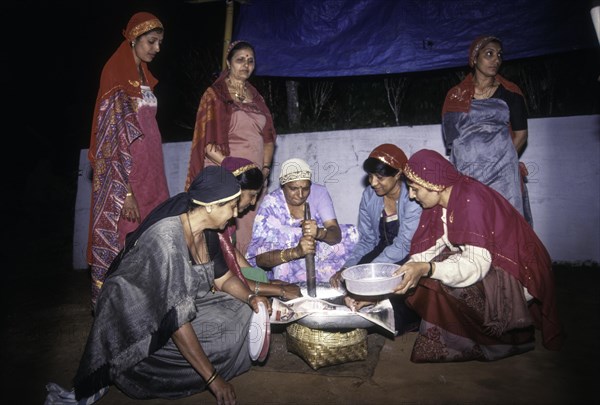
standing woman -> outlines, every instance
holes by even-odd
[[[473,69],[462,82],[447,93],[442,112],[442,129],[446,148],[450,150],[450,160],[460,172],[475,178],[499,192],[532,224],[532,218],[524,180],[527,173],[524,164],[519,164],[519,155],[523,150],[527,140],[527,110],[523,94],[517,85],[507,80],[498,74],[503,58],[502,42],[492,35],[476,38],[469,49],[469,66]]]
[[[170,197],[165,174],[161,138],[156,119],[157,101],[153,91],[157,81],[146,66],[159,53],[164,34],[162,23],[153,15],[145,12],[140,12],[133,15],[123,33],[125,39],[103,68],[94,113],[89,153],[93,174],[91,219],[88,243],[88,262],[91,266],[92,280],[92,304],[94,305],[110,264],[124,245],[125,236],[137,228],[140,222],[160,203]]]
[[[248,81],[255,68],[255,53],[252,45],[244,41],[235,41],[230,46],[227,55],[227,68],[202,96],[196,118],[186,185],[187,190],[192,179],[205,167],[211,165],[220,165],[225,157],[234,156],[250,160],[262,170],[265,180],[269,177],[273,157],[276,135],[271,114],[263,98],[252,84]],[[252,226],[256,212],[253,207],[237,220],[236,245],[239,251],[244,255],[251,238]],[[261,199],[259,195],[258,205]]]

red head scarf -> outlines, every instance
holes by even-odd
[[[127,25],[127,26],[123,32],[123,36],[129,41],[133,41],[138,37],[154,29],[158,28],[163,29],[163,25],[158,18],[151,14],[146,12],[138,12],[131,17]]]
[[[478,56],[479,52],[483,47],[491,42],[498,42],[502,47],[502,42],[497,37],[491,36],[478,36],[472,43],[469,49],[469,58],[468,63],[470,67],[473,67]]]
[[[139,12],[132,16],[126,28],[123,30],[124,40],[105,65],[102,71],[99,89],[97,95],[92,125],[92,129],[89,153],[88,154],[90,161],[94,160],[96,145],[96,138],[98,114],[98,109],[102,100],[111,96],[115,91],[120,90],[124,91],[131,97],[141,97],[140,78],[133,54],[131,43],[136,38],[156,28],[163,28],[162,24],[154,15],[144,12]],[[148,70],[147,63],[142,61],[141,66],[149,86],[152,90],[158,81]]]
[[[442,110],[442,116],[448,112],[469,112],[471,103],[474,96],[474,89],[473,74],[470,72],[462,82],[448,91]],[[468,65],[472,68],[480,50],[486,45],[493,41],[502,44],[498,38],[493,36],[480,36],[473,41],[469,49],[469,56]],[[517,85],[504,78],[499,74],[496,74],[495,78],[503,87],[512,92],[523,96],[523,94]]]
[[[407,158],[405,154],[400,148],[395,145],[391,144],[382,144],[378,146],[370,153],[369,158],[373,158],[377,159],[391,167],[397,170],[402,171],[407,161]]]

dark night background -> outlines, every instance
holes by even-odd
[[[165,27],[165,38],[161,52],[149,67],[160,81],[156,90],[159,100],[180,99],[177,81],[181,49],[208,47],[219,52],[222,46],[225,12],[224,1],[204,4],[189,4],[179,0],[149,1],[110,0],[94,1],[9,1],[1,3],[1,14],[8,28],[2,54],[2,87],[4,91],[3,130],[5,141],[5,191],[3,240],[9,240],[9,248],[4,252],[11,269],[9,277],[20,277],[26,268],[44,266],[48,272],[58,266],[62,270],[70,268],[74,206],[80,149],[89,147],[90,126],[101,70],[104,64],[122,41],[122,32],[132,14],[138,11],[148,11],[158,16]],[[164,100],[159,107],[159,120],[164,141],[168,143],[168,133],[179,137],[170,127],[172,110]]]
[[[149,67],[160,81],[155,91],[159,100],[158,120],[164,142],[191,140],[191,128],[180,124],[191,121],[200,95],[210,81],[210,68],[214,72],[221,58],[225,15],[225,0],[192,5],[183,0],[25,1],[4,0],[0,7],[6,28],[2,51],[2,87],[4,91],[3,132],[5,139],[5,184],[3,237],[10,242],[5,254],[9,267],[8,277],[20,277],[33,268],[43,266],[46,273],[71,271],[72,230],[80,150],[89,146],[91,120],[101,69],[123,39],[121,32],[132,14],[138,11],[147,11],[159,16],[165,27],[165,38],[161,52]],[[546,81],[556,87],[551,95],[541,89],[538,95],[552,99],[556,115],[596,114],[600,112],[599,89],[600,59],[596,48],[537,58],[524,62],[506,61],[502,68],[506,77],[519,83],[519,74],[525,71],[539,80],[552,67],[554,73]],[[380,93],[382,77],[335,78],[334,92],[338,94],[337,103],[350,102],[342,110],[361,118],[356,127],[392,125],[384,93]],[[443,71],[417,72],[406,75],[412,84],[410,102],[404,105],[402,126],[437,123],[418,118],[417,113],[427,110],[438,121],[445,91],[458,81],[458,69]],[[311,127],[289,128],[285,119],[285,91],[278,91],[271,107],[279,133],[319,130]],[[323,121],[332,126],[323,130],[342,129],[330,113]],[[270,86],[284,88],[283,78],[266,78]],[[265,79],[256,77],[252,80],[264,96]],[[189,74],[200,72],[203,80],[192,86]],[[194,54],[196,63],[189,63]],[[537,118],[546,112],[537,111]],[[362,97],[348,97],[358,93]]]

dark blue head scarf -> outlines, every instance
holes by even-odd
[[[136,242],[146,230],[159,221],[168,217],[177,216],[189,211],[196,206],[205,206],[223,203],[234,199],[240,196],[241,192],[239,183],[233,174],[219,166],[208,166],[202,170],[192,182],[187,192],[180,193],[166,200],[155,208],[144,220],[137,229],[126,236],[125,246],[111,264],[107,273],[107,275],[111,274],[118,266],[123,256],[134,246]]]

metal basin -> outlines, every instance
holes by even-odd
[[[297,321],[301,325],[314,329],[333,330],[345,329],[366,328],[373,326],[375,324],[354,312],[343,312],[336,310],[325,310],[307,315]],[[342,289],[335,289],[328,283],[317,283],[316,294],[315,298],[327,301],[333,304],[340,305],[344,305],[344,298],[346,291]],[[298,283],[304,297],[309,297],[307,289],[306,283]],[[365,307],[364,312],[368,312]]]

